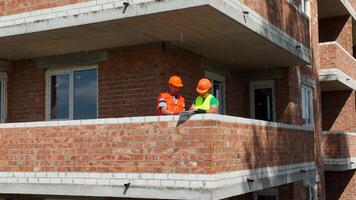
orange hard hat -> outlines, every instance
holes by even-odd
[[[171,76],[169,79],[168,84],[175,85],[173,86],[179,87],[183,87],[182,79],[178,76]]]
[[[212,86],[212,84],[209,79],[205,78],[201,78],[203,79],[200,79],[197,86],[196,91],[201,94],[206,93]]]

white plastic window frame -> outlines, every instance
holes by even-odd
[[[74,96],[73,97],[74,91],[74,79],[73,81],[74,72],[78,71],[96,69],[97,71],[97,82],[99,81],[98,78],[98,65],[92,65],[90,66],[79,66],[63,68],[49,69],[46,72],[46,97],[45,102],[46,100],[45,111],[46,121],[52,121],[69,120],[73,120],[73,112],[74,108],[73,104]],[[66,74],[70,75],[69,76],[69,118],[63,119],[51,119],[51,77],[53,76],[60,75],[64,75]],[[99,101],[98,103],[99,97],[99,88],[97,88],[97,107],[96,114],[98,119],[99,111]],[[99,86],[99,84],[96,85]]]
[[[226,83],[225,79],[226,80],[224,76],[216,73],[214,73],[210,71],[205,71],[204,74],[205,77],[209,79],[213,83],[214,80],[218,81],[222,83],[222,101],[219,102],[219,104],[222,104],[222,109],[223,110],[219,109],[219,114],[226,114]]]
[[[6,122],[7,112],[7,73],[5,72],[0,72],[1,91],[1,95],[0,104],[1,108],[0,119],[0,123],[4,123]]]
[[[292,6],[301,14],[305,17],[309,19],[310,19],[310,0],[300,0],[300,1],[299,5],[295,0],[288,0],[287,2]]]
[[[309,185],[308,188],[309,193],[308,198],[310,200],[318,200],[317,191],[317,184],[312,184],[314,185]]]
[[[301,84],[301,108],[302,114],[303,126],[313,127],[314,125],[314,88],[308,84],[306,84],[305,82]],[[309,120],[310,122],[310,123],[308,122]]]
[[[272,110],[269,112],[272,112],[272,118],[274,122],[276,121],[276,117],[275,100],[275,91],[274,82],[273,80],[269,80],[267,81],[254,81],[250,82],[250,112],[251,118],[255,119],[255,95],[254,91],[257,89],[267,89],[271,88],[272,90]]]

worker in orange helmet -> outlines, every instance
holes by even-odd
[[[164,92],[159,94],[158,99],[158,104],[157,108],[159,116],[160,115],[177,115],[184,111],[185,107],[185,101],[184,97],[180,96],[179,93],[180,90],[183,86],[182,79],[178,76],[171,76],[168,81],[168,92]]]
[[[217,114],[219,112],[218,108],[219,104],[219,100],[210,93],[210,89],[212,88],[212,84],[209,79],[205,78],[203,78],[199,80],[196,90],[197,91],[199,95],[194,101],[190,109],[190,111],[194,111],[194,113],[213,113]]]

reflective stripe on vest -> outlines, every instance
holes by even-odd
[[[166,101],[167,107],[166,109],[169,111],[174,112],[182,112],[184,109],[185,100],[182,96],[178,96],[177,99],[177,100],[175,103],[173,99],[174,97],[167,92],[163,93],[161,93],[158,97],[158,101],[162,98]],[[161,116],[162,112],[161,109],[158,108],[158,112]]]
[[[195,110],[201,109],[204,110],[208,111],[210,109],[210,105],[211,99],[214,97],[212,96],[214,95],[210,94],[204,99],[200,96],[199,96],[196,98],[194,106]]]

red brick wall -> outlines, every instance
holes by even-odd
[[[226,77],[226,110],[228,115],[238,116],[243,117],[249,118],[251,117],[250,113],[249,82],[247,81],[242,81],[241,78],[241,73],[235,70],[232,70]]]
[[[256,12],[258,13],[273,24],[290,35],[298,41],[303,43],[304,45],[308,47],[310,46],[309,29],[309,22],[307,18],[301,14],[286,0],[276,0],[272,1],[268,0],[243,0],[244,3],[250,7]]]
[[[45,119],[45,72],[43,69],[35,68],[35,64],[34,61],[28,60],[19,61],[12,63],[11,69],[7,73],[8,77],[7,92],[7,105],[8,109],[7,116],[7,121],[10,122],[42,121]]]
[[[323,130],[326,131],[356,131],[356,96],[355,91],[341,91],[337,92],[321,92],[322,109],[323,115],[322,114]]]
[[[343,134],[323,134],[321,143],[322,149],[323,158],[340,158],[355,157],[356,155],[356,136],[352,136]]]
[[[72,4],[76,3],[90,1],[88,0],[3,0],[5,1],[0,1],[0,16],[9,15],[19,13],[26,12],[43,9]]]
[[[156,115],[157,95],[161,92],[167,90],[167,79],[172,75],[177,74],[182,77],[184,84],[181,94],[186,98],[186,110],[190,107],[192,101],[197,95],[195,89],[197,82],[204,74],[200,56],[166,43],[151,44],[113,49],[109,50],[107,61],[99,63],[98,76],[99,97],[98,98],[99,118],[137,116]],[[41,121],[45,120],[45,70],[36,67],[36,61],[16,61],[9,72],[8,122]],[[277,122],[301,124],[300,109],[300,75],[309,73],[296,67],[278,69],[283,73],[283,77],[275,80]],[[228,115],[250,117],[249,81],[243,81],[239,71],[230,69],[226,75],[226,110]]]
[[[352,17],[350,16],[339,16],[341,17],[328,18],[319,20],[320,36],[320,42],[327,42],[336,41],[347,51],[352,55],[353,55],[352,42],[353,42],[352,37]]]
[[[352,56],[352,54],[348,54],[335,44],[330,44],[326,45],[320,45],[319,47],[320,61],[320,68],[322,69],[337,68],[348,75],[352,78],[356,80],[356,64],[355,60]]]
[[[280,69],[284,76],[280,79],[275,79],[275,84],[276,106],[276,110],[277,122],[285,123],[302,125],[301,106],[301,76],[302,76],[311,80],[315,80],[312,75],[310,69],[305,67],[288,67],[290,68]]]
[[[187,99],[186,106],[188,110],[192,100],[196,95],[195,89],[197,81],[203,76],[203,69],[200,63],[200,56],[170,45],[164,43],[160,44],[156,44],[122,48],[109,51],[108,61],[101,64],[99,68],[99,117],[117,117],[132,116],[157,115],[157,97],[160,92],[167,91],[168,87],[167,82],[170,75],[180,75],[183,80],[184,86],[180,93]]]
[[[67,126],[27,128],[0,129],[0,171],[24,171],[113,172],[168,173],[201,173],[205,174],[252,169],[263,167],[309,162],[313,161],[313,136],[311,132],[258,126],[235,123],[223,123],[215,121],[188,121],[176,129],[176,122],[140,123],[103,125]]]
[[[325,176],[326,196],[326,200],[354,200],[356,195],[356,170],[347,170],[349,171],[335,172],[325,172]]]
[[[180,92],[186,99],[186,106],[188,110],[196,94],[195,89],[197,82],[204,74],[203,69],[200,63],[200,56],[165,43],[157,43],[155,44],[145,45],[115,49],[109,50],[108,59],[106,62],[100,63],[98,72],[99,94],[98,100],[100,118],[133,116],[156,115],[157,99],[158,94],[168,89],[167,82],[170,75],[181,75],[185,86]],[[11,69],[8,73],[8,111],[7,122],[43,121],[45,118],[45,70],[37,68],[35,59],[29,60],[17,61],[12,64]]]

